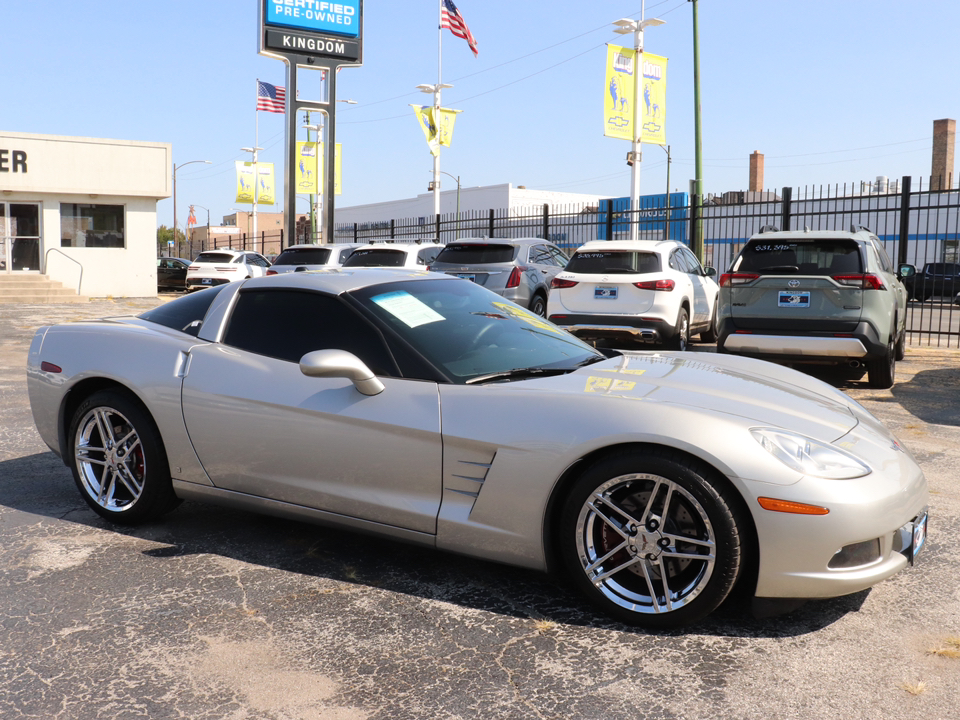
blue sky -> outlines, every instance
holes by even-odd
[[[716,193],[747,188],[749,154],[756,150],[766,155],[765,187],[853,184],[879,176],[925,178],[930,174],[933,120],[960,116],[956,42],[960,4],[943,0],[808,0],[802,3],[735,0],[699,0],[704,191]],[[256,54],[257,1],[36,0],[6,3],[0,58],[6,91],[0,105],[0,128],[7,131],[172,142],[174,162],[210,160],[178,171],[178,217],[182,226],[189,203],[208,208],[214,226],[236,206],[234,160],[250,159],[240,148],[255,143],[255,79],[284,85],[284,64]],[[464,187],[504,183],[557,191],[626,195],[631,173],[623,160],[630,144],[602,136],[605,44],[630,44],[611,30],[614,19],[640,17],[643,0],[459,0],[458,5],[480,47],[475,59],[465,42],[444,31],[443,56],[444,106],[460,109],[452,147],[443,151],[440,169],[459,176]],[[425,192],[433,164],[410,104],[430,99],[414,86],[437,81],[437,0],[366,0],[364,66],[340,72],[339,98],[357,100],[357,105],[338,104],[337,130],[344,156],[342,207],[409,197]],[[646,15],[667,21],[645,32],[646,51],[668,57],[667,134],[672,156],[671,188],[685,190],[694,173],[692,4],[685,0],[646,0]],[[260,112],[261,159],[283,165],[283,116]],[[658,146],[644,145],[641,193],[656,193],[665,189],[666,153]],[[172,200],[158,203],[158,223],[172,224]],[[456,186],[445,176],[444,190]]]

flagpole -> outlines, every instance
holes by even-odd
[[[439,131],[439,109],[441,105],[442,70],[442,0],[438,0],[438,79],[434,96],[434,124]],[[433,161],[433,182],[434,204],[434,216],[439,215],[440,211],[440,154],[439,137],[438,139],[437,152],[434,156]]]
[[[259,108],[256,112],[255,139],[253,156],[254,170],[254,185],[253,208],[253,250],[257,253],[257,200],[259,189],[258,155],[259,145]],[[259,79],[257,79],[257,95],[259,98]]]

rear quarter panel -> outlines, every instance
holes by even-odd
[[[150,413],[160,430],[174,478],[211,485],[197,458],[185,430],[180,403],[181,380],[178,376],[186,352],[199,342],[190,336],[132,318],[60,325],[40,329],[31,346],[27,369],[28,391],[36,425],[45,443],[62,458],[67,451],[64,440],[71,420],[67,407],[73,407],[95,388],[106,382],[120,385],[139,399]],[[39,366],[44,360],[62,368],[62,373],[43,372]]]

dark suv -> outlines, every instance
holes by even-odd
[[[922,273],[917,273],[914,277],[905,279],[904,283],[912,299],[925,301],[935,296],[955,297],[960,291],[960,263],[948,262],[926,263]]]
[[[810,363],[866,367],[870,386],[887,389],[894,384],[895,361],[903,359],[905,350],[907,291],[900,280],[916,273],[912,264],[894,267],[878,238],[870,231],[859,227],[850,231],[763,231],[749,239],[729,269],[720,279],[718,352],[735,353],[789,364]]]

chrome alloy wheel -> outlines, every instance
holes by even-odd
[[[616,477],[597,487],[581,508],[576,526],[576,546],[582,569],[589,581],[610,601],[630,611],[647,614],[669,613],[691,603],[706,587],[713,573],[716,560],[716,539],[713,527],[703,507],[685,488],[663,477],[651,474],[631,474]]]
[[[99,507],[111,512],[122,512],[135,504],[143,492],[146,464],[141,440],[136,430],[126,417],[113,408],[100,406],[89,409],[78,424],[74,444],[74,455],[76,466],[84,491]]]

